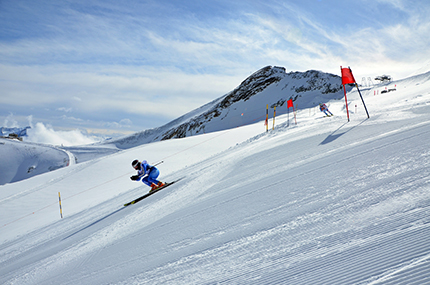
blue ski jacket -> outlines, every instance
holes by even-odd
[[[141,163],[141,169],[139,170],[138,171],[137,175],[139,175],[139,179],[136,181],[140,181],[141,179],[144,175],[148,175],[149,177],[149,173],[154,169],[157,169],[154,167],[149,165],[146,160],[143,160]]]

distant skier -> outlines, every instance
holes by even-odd
[[[321,103],[319,104],[320,110],[320,111],[325,113],[326,116],[333,116],[333,114],[329,111],[327,106],[325,105],[327,104]]]
[[[138,181],[142,180],[143,183],[151,187],[151,188],[150,192],[155,190],[160,187],[164,186],[166,184],[156,179],[160,173],[158,169],[156,167],[152,166],[149,165],[146,160],[140,161],[136,159],[132,163],[132,167],[136,170],[138,171],[136,175],[131,176],[130,179],[134,181]]]

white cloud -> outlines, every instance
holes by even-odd
[[[118,122],[106,122],[105,125],[106,126],[110,128],[120,129],[123,128],[128,128],[133,125],[132,121],[128,119],[123,119]]]
[[[13,116],[15,116],[11,113],[4,119],[3,123],[3,127],[12,128],[19,127],[19,125],[17,121],[15,120]]]
[[[67,66],[61,65],[39,66],[13,66],[1,65],[0,72],[6,80],[10,82],[10,88],[4,89],[5,95],[0,101],[7,104],[34,107],[41,106],[60,111],[70,113],[81,111],[90,113],[107,112],[113,110],[138,114],[156,114],[173,119],[232,90],[243,80],[243,76],[237,76],[201,74],[189,74],[175,68],[158,69],[151,67],[103,66]],[[87,71],[82,73],[81,68]],[[13,69],[11,73],[6,72]]]
[[[68,113],[68,112],[72,112],[72,108],[60,107],[61,108],[57,108],[56,110]]]
[[[408,5],[411,5],[404,2],[406,1],[402,0],[373,0],[371,1],[375,3],[386,4],[392,6],[397,9],[402,10],[406,10]]]
[[[47,144],[56,145],[61,145],[68,146],[81,145],[93,143],[97,141],[95,138],[85,135],[82,131],[77,129],[69,131],[56,131],[50,126],[46,126],[42,123],[38,122],[37,124],[30,129],[27,130],[28,137],[25,138],[25,140],[30,142]]]
[[[257,14],[249,17],[251,23],[259,24],[265,31],[267,36],[279,39],[273,47],[267,45],[264,50],[272,58],[277,58],[285,63],[286,68],[300,70],[317,69],[338,74],[340,65],[351,66],[364,75],[373,75],[386,72],[393,74],[396,79],[404,78],[422,66],[422,58],[430,58],[430,52],[428,48],[430,40],[426,35],[430,34],[430,22],[427,18],[427,13],[411,12],[411,8],[407,9],[402,0],[393,4],[396,9],[404,9],[399,11],[403,16],[401,21],[382,24],[384,20],[390,16],[376,10],[366,15],[366,19],[361,21],[352,13],[361,9],[345,12],[350,15],[348,21],[343,22],[335,19],[329,21],[318,14],[310,13],[307,9],[283,3],[285,19],[276,14],[270,16]],[[428,5],[424,5],[423,11],[428,10]],[[336,5],[331,8],[336,9]]]

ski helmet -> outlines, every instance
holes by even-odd
[[[139,162],[137,159],[132,162],[132,167],[135,169],[137,169],[138,165],[139,167]]]

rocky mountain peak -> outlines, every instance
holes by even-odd
[[[222,108],[225,108],[236,102],[241,101],[241,100],[246,101],[254,95],[262,91],[270,85],[281,80],[286,74],[286,70],[282,67],[277,67],[267,66],[254,73],[243,81],[240,85],[226,96],[218,106]]]

